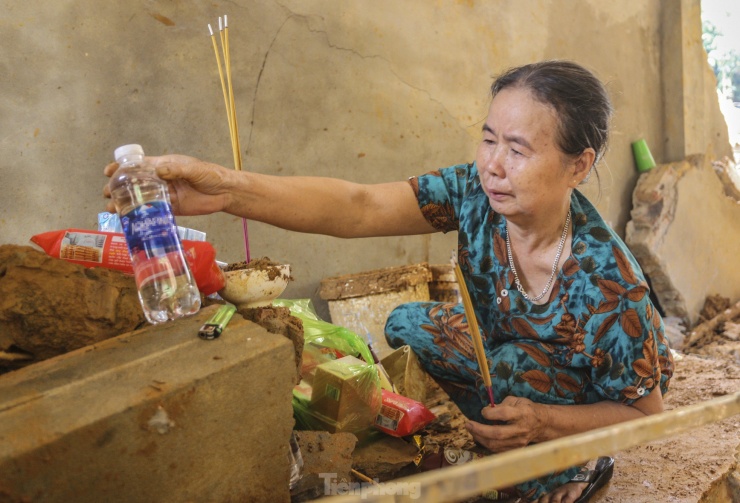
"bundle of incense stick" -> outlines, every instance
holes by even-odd
[[[219,36],[221,48],[221,52],[223,55],[223,66],[221,59],[215,34],[210,24],[208,26],[216,59],[228,121],[234,164],[236,170],[241,171],[242,167],[242,162],[237,117],[232,82],[231,63],[229,46],[228,29],[228,20],[225,14],[223,18],[219,17]],[[248,234],[248,227],[246,218],[242,218],[246,258],[247,263],[251,261]],[[224,67],[226,77],[224,79]]]
[[[486,388],[491,406],[495,408],[495,402],[493,394],[491,378],[484,348],[477,320],[470,296],[461,270],[454,251],[453,251],[451,260],[459,287],[474,349],[483,381]]]

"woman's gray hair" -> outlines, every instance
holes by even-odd
[[[492,98],[504,89],[512,87],[526,88],[542,103],[552,106],[556,112],[559,122],[557,140],[559,148],[568,155],[578,155],[588,148],[593,148],[596,153],[594,166],[601,160],[607,148],[610,121],[613,113],[613,109],[604,85],[592,72],[574,62],[561,60],[551,60],[526,65],[510,69],[497,77],[491,88]]]

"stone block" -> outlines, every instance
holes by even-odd
[[[718,294],[733,300],[740,298],[740,270],[737,266],[737,252],[740,248],[740,204],[726,195],[725,188],[706,157],[698,154],[680,162],[660,165],[641,175],[633,194],[632,220],[627,224],[625,240],[649,278],[653,290],[665,315],[681,318],[687,327],[695,325],[707,295]]]
[[[20,350],[38,361],[95,343],[134,329],[145,322],[133,277],[125,275],[118,271],[99,267],[89,268],[53,257],[27,246],[3,245],[0,249],[0,351]]]
[[[192,317],[128,333],[0,376],[0,501],[69,502],[154,502],[236,501],[289,502],[289,440],[293,425],[291,393],[296,377],[292,342],[236,315],[218,340],[206,341],[197,338],[197,330],[219,307],[211,305]]]

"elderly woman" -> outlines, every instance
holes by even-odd
[[[423,215],[439,231],[459,230],[458,255],[485,339],[495,396],[502,400],[500,406],[480,408],[487,400],[460,306],[445,304],[411,304],[398,307],[387,321],[386,333],[391,345],[410,344],[425,366],[470,419],[466,426],[476,441],[495,453],[663,411],[662,395],[673,372],[661,318],[649,300],[647,284],[633,256],[576,187],[589,176],[606,148],[611,107],[604,87],[589,71],[569,62],[546,62],[513,69],[499,77],[492,87],[492,99],[475,162],[431,173],[410,181]],[[575,474],[571,470],[517,487],[527,497],[540,497],[541,501],[576,501],[585,484],[561,485]],[[562,485],[547,497],[541,494]]]
[[[438,381],[469,419],[466,426],[476,441],[495,453],[661,412],[673,364],[664,336],[662,320],[650,301],[648,286],[633,255],[576,187],[591,174],[606,148],[611,107],[604,87],[591,73],[575,63],[551,61],[515,68],[500,76],[492,86],[492,99],[475,162],[442,169],[407,181],[368,185],[318,177],[277,177],[230,170],[189,157],[175,155],[150,158],[161,178],[169,181],[174,212],[191,216],[221,211],[293,230],[349,238],[459,231],[457,252],[483,333],[497,406],[489,407],[461,304],[421,303],[401,305],[390,316],[385,330],[391,345],[410,344],[429,373]],[[543,503],[587,501],[595,484],[571,481],[578,467],[518,485],[518,495]],[[104,170],[109,176],[117,167],[113,163]]]

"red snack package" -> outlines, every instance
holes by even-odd
[[[133,270],[127,245],[123,234],[90,230],[68,229],[37,234],[30,239],[49,255],[88,267],[102,267],[118,270],[133,276]],[[215,261],[216,251],[209,242],[183,240],[182,247],[190,268],[201,294],[209,295],[222,289],[225,284],[225,276]]]
[[[376,417],[375,426],[382,431],[392,436],[401,437],[413,434],[429,424],[437,417],[426,407],[422,403],[395,393],[382,389],[382,403],[381,408]]]

